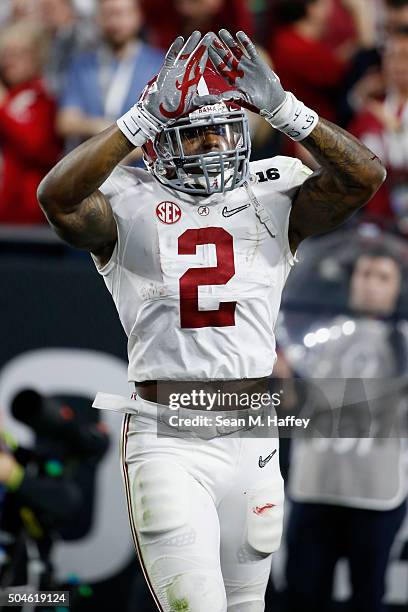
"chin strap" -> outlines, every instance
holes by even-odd
[[[251,203],[254,208],[256,214],[259,219],[265,226],[269,232],[272,238],[276,238],[276,229],[271,218],[263,205],[259,201],[256,197],[248,181],[244,181],[243,185],[247,193],[249,199]]]

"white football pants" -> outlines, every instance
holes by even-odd
[[[278,457],[278,438],[233,437],[229,436],[206,440],[195,438],[157,437],[157,410],[166,408],[136,397],[133,403],[139,414],[126,414],[123,424],[121,458],[132,534],[145,577],[159,610],[165,612],[264,612],[264,596],[270,572],[272,553],[279,548],[282,533],[284,492]],[[197,415],[198,411],[184,410],[184,414]],[[270,457],[264,466],[260,459]]]

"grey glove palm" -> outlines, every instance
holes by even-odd
[[[126,137],[135,147],[143,145],[147,140],[154,139],[163,128],[197,108],[203,103],[198,95],[198,84],[204,72],[208,58],[208,48],[216,37],[214,33],[207,33],[201,40],[201,33],[195,30],[184,45],[184,39],[180,36],[174,41],[168,51],[162,68],[156,80],[146,86],[137,104],[121,117],[117,122],[118,127]],[[206,104],[213,104],[219,99],[214,96],[206,97]]]
[[[219,33],[220,40],[216,37],[209,49],[209,56],[217,71],[232,85],[238,90],[238,94],[229,95],[244,106],[255,112],[263,114],[273,114],[284,102],[286,98],[286,93],[282,87],[279,78],[260,56],[250,38],[242,31],[236,34],[237,42],[227,30],[223,29]]]
[[[197,86],[204,72],[208,57],[208,48],[216,37],[214,33],[209,32],[201,39],[201,33],[195,30],[184,45],[184,40],[181,36],[176,39],[167,52],[164,64],[155,82],[146,88],[139,102],[143,108],[163,126],[188,113],[199,105],[199,100],[197,96]]]

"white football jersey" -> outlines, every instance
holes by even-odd
[[[271,374],[276,357],[274,329],[280,305],[282,291],[293,261],[288,242],[288,223],[293,197],[311,171],[295,158],[278,157],[250,163],[252,193],[269,214],[275,231],[273,236],[259,219],[244,187],[224,194],[215,194],[206,198],[188,195],[163,186],[147,170],[118,166],[100,188],[111,204],[118,228],[118,239],[110,261],[102,267],[97,265],[113,298],[128,339],[129,381],[234,379],[264,377]]]

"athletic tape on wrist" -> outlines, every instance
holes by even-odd
[[[118,127],[129,141],[136,147],[142,146],[147,140],[154,139],[158,133],[163,127],[158,120],[145,110],[141,104],[136,104],[120,118],[116,122]]]
[[[259,112],[274,128],[286,134],[291,139],[297,141],[301,141],[307,137],[314,129],[317,125],[319,118],[316,112],[308,108],[300,101],[291,92],[287,92],[285,100],[279,108],[272,113],[264,109]]]

